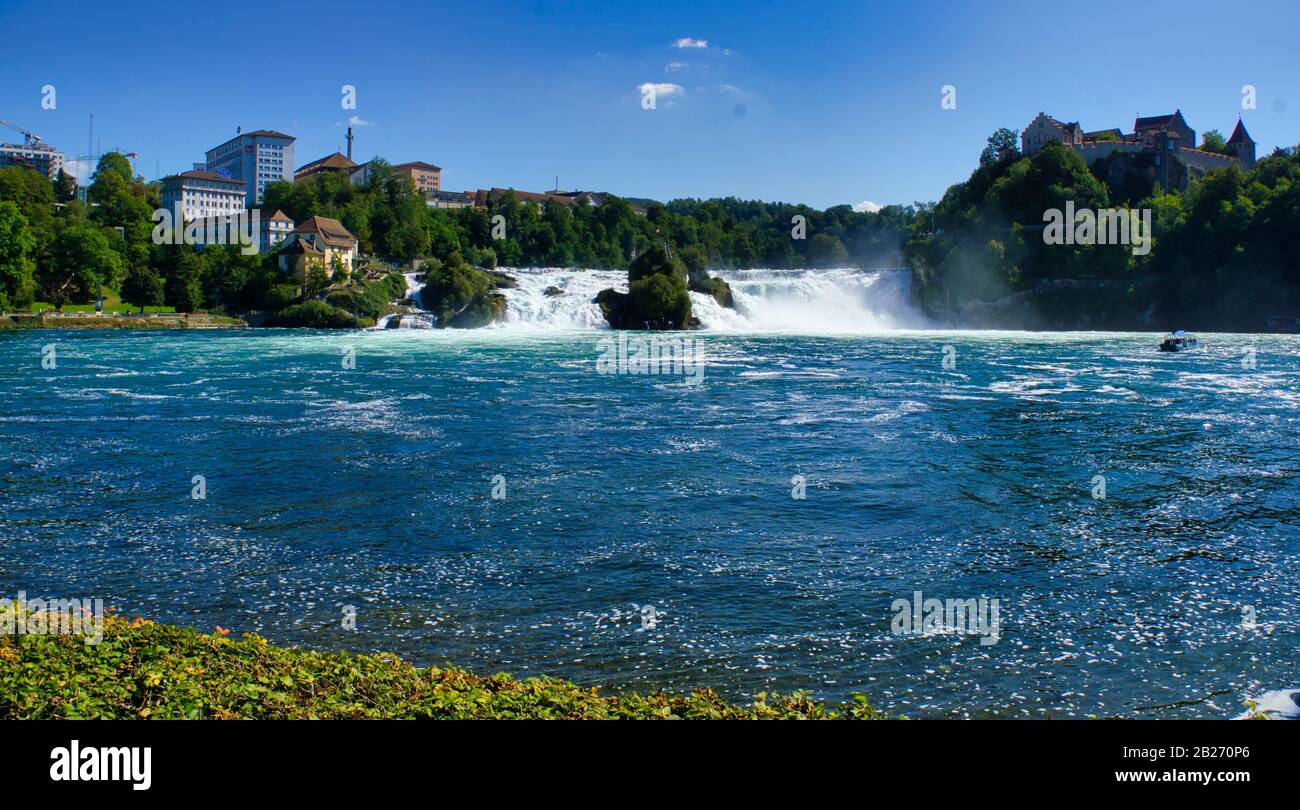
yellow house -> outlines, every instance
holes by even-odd
[[[282,270],[292,273],[299,280],[303,280],[309,262],[314,259],[320,259],[327,272],[332,272],[338,261],[351,273],[359,242],[338,220],[314,215],[298,225],[290,232],[280,253],[279,265]]]

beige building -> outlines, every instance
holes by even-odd
[[[311,261],[319,260],[327,273],[332,273],[339,262],[350,272],[353,268],[359,242],[338,220],[320,216],[312,216],[290,231],[280,252],[279,267],[301,281]]]
[[[1083,142],[1083,132],[1078,122],[1064,123],[1041,112],[1024,129],[1021,136],[1023,154],[1030,155],[1042,148],[1048,142],[1055,141],[1071,146],[1080,146]]]
[[[440,181],[441,168],[428,163],[417,161],[399,164],[392,165],[393,171],[409,178],[414,186],[422,193],[427,194],[441,190]]]
[[[394,175],[403,176],[409,179],[414,187],[423,194],[427,195],[441,190],[440,178],[441,168],[429,163],[416,161],[391,165],[390,170]],[[350,177],[353,184],[361,185],[366,183],[374,173],[374,167],[372,162],[367,162],[350,170]]]

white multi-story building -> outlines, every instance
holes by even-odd
[[[241,182],[245,191],[245,206],[251,208],[260,204],[267,184],[276,181],[292,181],[294,176],[295,153],[293,136],[270,130],[257,130],[244,133],[206,152],[206,171]]]
[[[193,170],[163,178],[161,196],[163,208],[175,212],[178,202],[184,221],[233,214],[245,209],[245,187],[243,182],[224,177],[211,172]]]
[[[259,252],[265,252],[279,246],[289,235],[293,231],[295,223],[281,211],[277,209],[272,215],[261,219],[259,225],[258,244]]]

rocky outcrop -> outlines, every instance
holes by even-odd
[[[602,290],[595,299],[610,326],[617,329],[661,329],[670,330],[691,328],[692,319],[686,266],[663,246],[656,245],[648,249],[633,261],[629,269],[629,293],[623,294],[611,289]]]
[[[734,299],[728,283],[719,277],[708,276],[705,254],[696,246],[688,246],[679,251],[679,255],[687,271],[688,290],[712,296],[719,305],[734,309]]]
[[[463,309],[452,317],[447,325],[456,329],[479,328],[504,320],[508,300],[500,293],[493,292],[484,296],[478,297]]]
[[[628,328],[626,322],[628,294],[615,291],[613,288],[601,290],[596,296],[595,303],[600,307],[602,314],[613,329],[623,329]]]
[[[701,279],[690,278],[687,288],[691,291],[711,295],[719,305],[729,308],[735,309],[733,294],[727,282],[719,277],[710,277],[706,275]]]
[[[495,270],[485,270],[484,272],[493,279],[494,286],[498,289],[513,289],[518,287],[518,281],[513,277],[505,273]]]
[[[503,273],[483,270],[469,266],[454,252],[446,262],[425,272],[425,284],[419,295],[425,309],[435,315],[437,328],[478,328],[504,319],[507,300],[497,289],[517,286],[515,279]]]

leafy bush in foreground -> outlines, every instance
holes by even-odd
[[[710,690],[685,696],[662,693],[608,695],[558,679],[536,678],[520,681],[502,673],[484,678],[457,668],[417,668],[394,656],[336,654],[275,647],[256,635],[246,634],[241,640],[143,620],[108,616],[105,621],[103,642],[89,647],[72,635],[0,636],[0,719],[100,718],[327,719],[408,718],[465,719],[885,719],[862,698],[836,713],[798,693],[787,697],[760,694],[750,707],[728,704]]]

